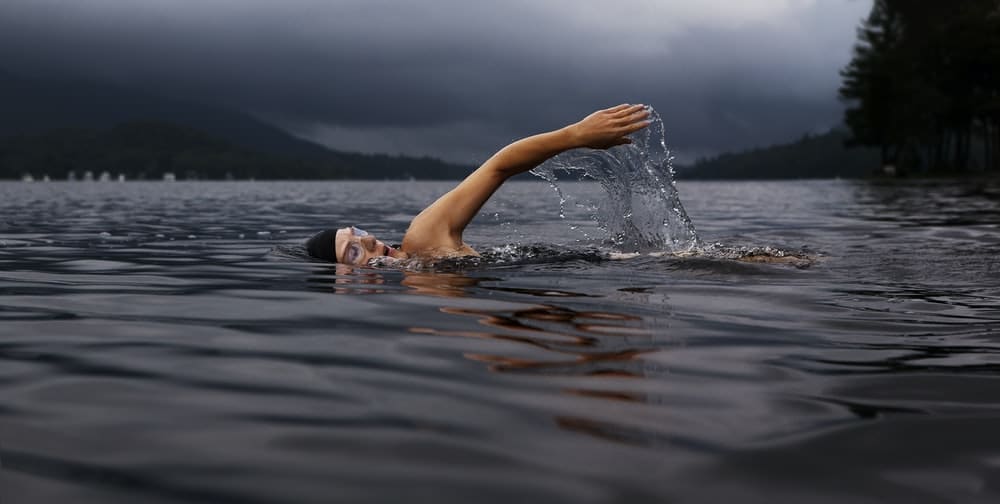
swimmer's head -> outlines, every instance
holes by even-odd
[[[352,226],[335,230],[326,230],[318,233],[307,240],[306,245],[308,254],[313,257],[333,262],[355,265],[366,265],[372,258],[382,256],[401,257],[403,253],[377,239],[372,235],[358,228]]]

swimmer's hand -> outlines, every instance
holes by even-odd
[[[651,122],[649,109],[644,105],[635,105],[624,104],[595,112],[578,122],[563,129],[571,136],[574,147],[587,147],[597,149],[605,149],[619,145],[629,144],[632,140],[626,136],[648,126]]]

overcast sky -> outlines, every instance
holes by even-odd
[[[577,120],[592,110],[624,102],[653,104],[667,122],[668,143],[682,160],[716,152],[790,140],[808,131],[822,131],[840,121],[842,108],[836,97],[840,70],[849,60],[856,28],[871,6],[872,0],[507,0],[1,0],[0,5],[0,70],[82,77],[240,109],[332,147],[345,150],[430,155],[460,162],[478,162],[512,139]]]

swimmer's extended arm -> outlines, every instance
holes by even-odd
[[[403,240],[402,250],[412,254],[427,251],[459,250],[463,247],[462,234],[465,228],[495,191],[509,178],[532,169],[552,157],[567,150],[583,147],[602,149],[629,143],[628,135],[647,126],[649,113],[645,106],[624,104],[595,112],[578,122],[557,130],[528,137],[514,142],[500,150],[452,190],[441,197],[414,218]]]

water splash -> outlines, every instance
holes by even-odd
[[[611,259],[607,252],[592,247],[572,248],[541,243],[522,244],[518,243],[491,247],[481,250],[479,256],[428,257],[415,257],[403,259],[384,256],[375,257],[369,260],[368,266],[378,268],[413,271],[433,271],[438,272],[461,271],[476,269],[531,265],[535,264],[554,265],[564,265],[575,262],[588,263],[597,263]]]
[[[673,158],[665,142],[664,125],[659,115],[650,107],[651,125],[631,136],[633,143],[607,150],[579,149],[560,154],[530,172],[549,182],[560,198],[560,217],[564,216],[564,206],[568,199],[558,184],[559,175],[569,173],[581,180],[586,179],[597,181],[605,191],[604,197],[589,207],[596,208],[593,217],[606,233],[608,241],[618,250],[630,252],[666,251],[681,252],[694,249],[700,243],[694,226],[683,207],[674,181]]]
[[[665,260],[680,259],[702,259],[712,261],[777,264],[792,266],[801,269],[806,269],[820,261],[822,256],[807,247],[803,247],[797,250],[770,246],[729,245],[717,242],[708,244],[701,243],[687,251],[636,253],[626,253],[612,252],[607,257],[612,260],[628,260],[640,258],[660,258]]]

